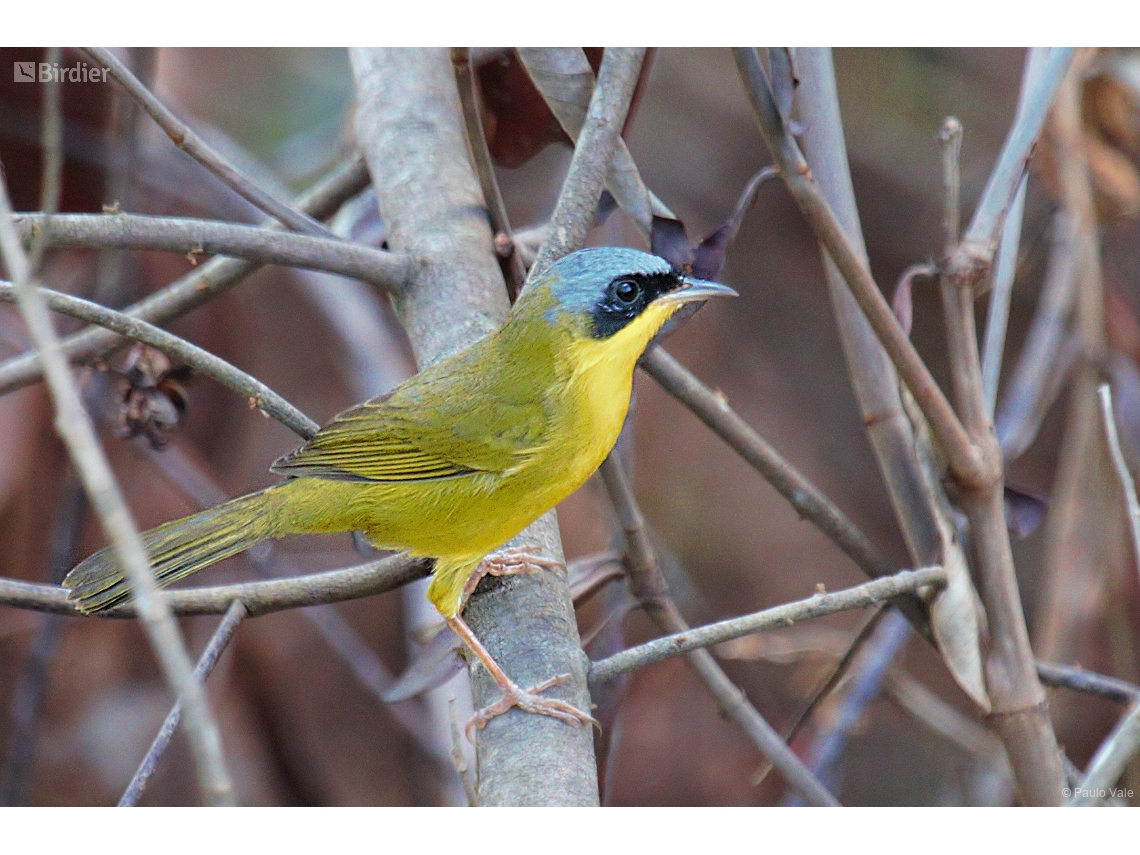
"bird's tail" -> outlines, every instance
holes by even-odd
[[[142,538],[157,581],[164,586],[245,550],[260,542],[290,534],[292,528],[286,519],[284,495],[291,481],[265,490],[240,497],[192,515],[160,525],[143,533]],[[88,557],[69,572],[62,583],[81,612],[90,613],[109,608],[127,599],[130,589],[113,547],[107,547]]]

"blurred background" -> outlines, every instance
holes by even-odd
[[[244,623],[207,685],[243,804],[436,804],[463,801],[451,764],[445,700],[381,704],[376,690],[405,668],[425,614],[420,592],[393,593],[331,608],[271,615]],[[740,300],[712,304],[671,337],[669,350],[831,497],[898,567],[908,562],[851,390],[815,241],[780,182],[764,184],[731,249],[721,279],[741,292]],[[664,555],[670,587],[690,623],[703,623],[864,581],[858,569],[726,446],[646,376],[638,376],[626,448],[637,494]],[[938,128],[948,114],[962,120],[963,216],[969,217],[1012,121],[1025,54],[1022,49],[846,49],[834,54],[848,152],[873,274],[888,294],[906,266],[938,257],[942,244]],[[98,805],[116,802],[169,709],[170,697],[135,622],[53,618],[0,605],[0,745],[5,803]],[[282,196],[298,193],[352,150],[353,82],[347,54],[335,49],[135,49],[119,54],[203,137]],[[413,370],[410,352],[382,293],[327,275],[269,267],[169,327],[260,378],[319,422],[394,385]],[[1001,804],[1010,798],[1000,747],[932,649],[912,632],[881,690],[845,727],[827,774],[843,804]],[[779,775],[759,775],[766,763],[680,659],[636,672],[606,704],[613,719],[598,746],[606,804],[760,805],[786,798]],[[699,237],[727,218],[750,177],[769,161],[728,50],[671,48],[654,51],[625,137],[647,183]],[[207,377],[189,381],[185,414],[158,442],[116,437],[125,350],[78,375],[139,526],[150,526],[274,482],[267,466],[298,439]],[[1089,455],[1090,476],[1076,499],[1091,519],[1058,559],[1048,519],[1014,546],[1023,600],[1038,655],[1137,681],[1140,601],[1117,480],[1098,455]],[[64,211],[95,212],[116,204],[124,211],[259,222],[259,215],[176,148],[110,84],[64,84]],[[1092,74],[1085,84],[1085,119],[1102,231],[1106,324],[1119,422],[1133,469],[1140,444],[1138,228],[1140,93],[1117,76]],[[105,542],[97,524],[82,507],[41,385],[0,396],[0,576],[50,581]],[[571,149],[524,109],[509,52],[476,51],[502,190],[515,229],[542,223],[553,207]],[[847,614],[723,646],[714,651],[757,708],[783,733],[864,618]],[[189,272],[195,259],[148,252],[50,252],[44,284],[121,307]],[[0,50],[0,159],[18,211],[39,209],[41,87],[9,82],[9,62],[42,59],[42,50]],[[1046,273],[1056,201],[1046,141],[1030,180],[1004,371],[1013,372]],[[285,540],[264,560],[230,559],[195,583],[210,584],[342,566],[362,560],[348,537]],[[1009,481],[1029,494],[1050,497],[1067,430],[1063,384],[1034,441],[1010,466]],[[1081,768],[1120,714],[1110,703],[1049,690],[1060,743]],[[603,492],[592,481],[558,509],[569,559],[608,548],[611,524]],[[635,610],[622,621],[613,597],[597,596],[578,611],[583,636],[609,620],[588,651],[594,655],[653,636],[652,624]],[[196,804],[193,770],[180,735],[150,781],[143,804]],[[937,286],[918,284],[912,338],[945,387],[944,340]],[[792,745],[809,760],[835,732],[849,695],[841,686]],[[345,207],[337,226],[362,241],[384,240],[367,196]],[[28,337],[13,306],[0,308],[0,359],[25,351]],[[619,211],[591,233],[591,243],[643,245]],[[217,618],[183,619],[192,656],[204,647]]]

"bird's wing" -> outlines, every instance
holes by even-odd
[[[544,444],[547,422],[542,396],[519,395],[509,382],[506,396],[500,391],[504,386],[478,372],[461,371],[453,364],[449,373],[432,375],[430,370],[386,395],[347,410],[321,429],[306,445],[278,460],[271,469],[282,474],[383,482],[401,482],[454,477],[475,473],[505,473],[519,466]]]

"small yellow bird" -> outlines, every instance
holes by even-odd
[[[683,304],[736,293],[725,286],[686,277],[661,258],[630,249],[608,247],[578,251],[561,259],[525,288],[500,329],[410,378],[391,392],[339,414],[302,447],[273,463],[272,471],[288,476],[284,482],[144,532],[143,539],[158,582],[166,585],[263,541],[294,534],[362,531],[375,546],[436,559],[427,597],[502,688],[504,699],[480,712],[471,723],[478,727],[514,706],[576,724],[594,719],[563,701],[539,695],[567,677],[563,674],[526,691],[507,677],[459,615],[480,577],[525,571],[550,564],[517,551],[488,555],[579,487],[602,462],[618,437],[627,412],[636,362],[659,329]],[[124,601],[130,592],[114,552],[106,547],[77,565],[63,581],[81,611],[92,613]]]

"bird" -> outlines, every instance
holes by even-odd
[[[460,615],[482,576],[532,572],[561,566],[519,550],[495,551],[580,486],[598,468],[616,442],[627,414],[636,362],[665,323],[683,307],[737,292],[724,285],[691,277],[662,258],[630,248],[602,247],[570,252],[526,284],[500,327],[462,350],[422,370],[391,391],[338,414],[301,447],[275,461],[270,470],[286,478],[278,484],[148,530],[141,536],[158,583],[164,586],[262,542],[290,535],[361,531],[375,547],[435,559],[427,596],[444,620],[494,679],[504,697],[477,713],[469,726],[480,727],[512,707],[572,724],[597,724],[590,714],[541,693],[569,678],[561,674],[526,690],[505,674]],[[89,556],[70,571],[62,583],[81,613],[95,613],[126,601],[131,592],[115,552],[109,546]]]

